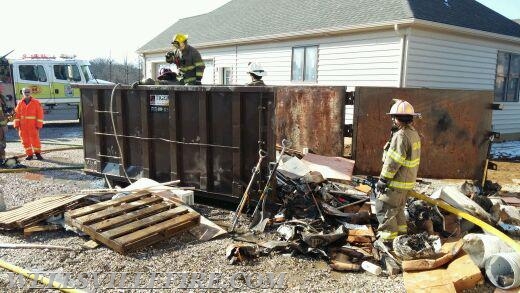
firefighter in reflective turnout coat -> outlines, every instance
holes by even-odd
[[[19,102],[15,110],[14,128],[18,129],[20,138],[24,147],[26,155],[27,155],[26,160],[33,160],[33,153],[38,160],[43,160],[41,153],[41,145],[39,135],[39,131],[43,126],[43,109],[39,101],[31,96],[31,92],[29,88],[23,88],[22,91],[25,98]]]
[[[412,125],[414,115],[419,117],[420,113],[415,113],[411,104],[402,100],[394,99],[394,103],[389,113],[394,124],[394,130],[391,139],[385,146],[383,157],[383,165],[379,180],[376,184],[376,190],[378,194],[376,201],[376,215],[379,222],[378,233],[380,241],[388,243],[399,235],[407,233],[407,225],[404,210],[408,192],[414,187],[420,162],[421,143],[419,134]]]
[[[169,51],[166,55],[166,61],[169,63],[175,63],[180,71],[180,75],[182,76],[181,83],[187,85],[200,85],[204,73],[205,65],[198,50],[187,44],[188,35],[180,34],[176,34],[173,38],[172,44],[175,50],[173,51]]]

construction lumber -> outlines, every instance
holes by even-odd
[[[116,199],[98,203],[67,212],[64,217],[67,224],[79,229],[93,239],[122,254],[126,254],[130,252],[153,244],[171,237],[175,234],[186,230],[199,224],[200,214],[178,202],[166,201],[162,197],[143,191]]]
[[[50,217],[59,215],[70,209],[77,207],[80,203],[81,200],[88,196],[87,194],[81,194],[77,195],[66,195],[41,198],[17,208],[4,212],[0,212],[0,228],[9,229],[16,229],[31,226]]]
[[[24,227],[23,232],[25,237],[29,237],[30,236],[34,233],[39,232],[52,231],[56,231],[61,229],[61,226],[53,224],[48,224],[50,225],[38,225],[26,227]]]

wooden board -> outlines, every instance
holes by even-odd
[[[168,201],[159,196],[144,192],[140,192],[135,194],[116,199],[103,202],[70,211],[65,214],[65,220],[68,225],[78,228],[95,240],[122,254],[159,242],[187,229],[199,224],[200,214],[178,202]]]
[[[68,195],[48,197],[41,198],[32,202],[30,202],[22,206],[8,211],[0,213],[0,227],[6,229],[16,229],[31,226],[48,218],[54,216],[59,215],[70,209],[77,207],[82,199],[88,196],[87,194],[82,194],[80,195]]]
[[[481,179],[490,143],[488,137],[491,129],[493,95],[493,91],[448,90],[438,89],[383,88],[358,87],[355,92],[354,127],[352,157],[356,162],[354,174],[379,175],[382,164],[381,159],[385,143],[389,137],[392,124],[390,116],[386,114],[390,110],[392,98],[398,98],[406,100],[412,104],[417,112],[422,113],[422,119],[414,119],[414,125],[421,136],[421,162],[418,176],[427,178],[460,179]]]

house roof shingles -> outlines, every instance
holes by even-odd
[[[411,19],[419,19],[516,37],[520,38],[520,25],[477,2],[473,0],[326,0],[319,1],[312,0],[234,0],[208,13],[192,17],[181,19],[137,50],[143,52],[169,47],[173,35],[178,32],[188,33],[192,44],[207,43],[258,37],[315,30]]]

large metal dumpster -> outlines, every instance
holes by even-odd
[[[196,194],[237,203],[250,178],[252,169],[258,159],[259,145],[269,153],[269,161],[274,161],[275,145],[286,137],[293,142],[292,148],[301,151],[305,147],[321,155],[343,156],[345,103],[353,100],[350,92],[348,96],[344,87],[306,86],[255,87],[199,86],[140,86],[136,90],[124,85],[113,91],[113,86],[81,85],[86,171],[93,174],[123,181],[127,176],[133,180],[143,177],[164,181],[180,179],[183,185],[196,187]],[[352,157],[356,162],[357,174],[378,175],[381,165],[380,159],[383,145],[388,138],[391,121],[386,114],[392,98],[408,99],[424,116],[415,123],[423,138],[423,149],[419,173],[422,177],[481,179],[490,141],[492,91],[471,91],[359,87],[353,96],[354,105]],[[267,175],[267,163],[262,166],[262,175]],[[261,182],[256,182],[254,187],[262,186]]]
[[[113,91],[113,86],[81,86],[82,100],[85,155],[85,168],[87,172],[97,175],[106,175],[111,179],[123,181],[127,176],[133,180],[143,177],[151,178],[162,182],[180,179],[185,186],[192,186],[205,195],[220,200],[235,201],[249,181],[252,167],[257,163],[259,145],[268,152],[270,161],[274,160],[275,147],[273,126],[274,100],[274,91],[272,87],[222,87],[178,86],[142,86],[136,89],[126,86],[122,86]],[[261,169],[266,172],[265,166]],[[122,157],[123,167],[120,163]]]

